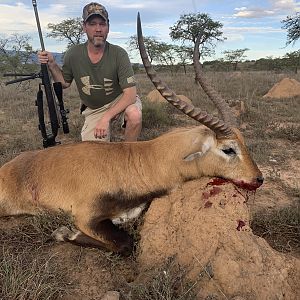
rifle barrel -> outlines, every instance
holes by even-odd
[[[29,76],[33,76],[36,74],[34,73],[25,74],[15,73],[6,73],[2,75],[4,76],[2,77],[11,77],[16,76],[14,77],[21,76],[25,76],[23,77],[27,76],[25,77]]]
[[[37,8],[37,4],[36,0],[32,0],[32,2],[34,10],[36,20],[39,36],[42,51],[46,50],[45,49],[42,33],[40,24],[38,12]]]
[[[20,82],[25,81],[32,79],[38,78],[41,75],[37,74],[33,74],[33,75],[17,79],[16,79],[9,81],[5,82],[5,85],[8,85]]]

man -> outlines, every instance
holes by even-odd
[[[110,124],[112,120],[120,119],[125,130],[125,141],[136,141],[141,131],[142,109],[141,102],[136,93],[136,85],[128,55],[125,50],[118,46],[110,44],[106,41],[109,31],[109,21],[108,14],[104,6],[98,3],[93,2],[86,5],[83,10],[83,29],[87,36],[88,40],[86,43],[74,46],[65,53],[64,62],[62,69],[57,65],[52,54],[46,51],[38,53],[39,63],[47,63],[54,81],[62,83],[63,88],[68,88],[74,79],[78,89],[82,104],[82,113],[85,117],[85,122],[81,133],[82,141],[91,140],[110,141]]]

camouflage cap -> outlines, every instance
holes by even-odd
[[[107,11],[104,6],[100,4],[95,2],[92,2],[88,4],[83,8],[83,13],[82,15],[84,23],[85,21],[86,23],[87,19],[94,15],[98,15],[100,16],[108,22],[108,15]]]

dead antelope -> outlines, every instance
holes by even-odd
[[[61,210],[73,214],[77,230],[71,230],[64,227],[56,232],[56,239],[104,249],[124,254],[129,253],[132,249],[132,239],[127,233],[113,224],[112,220],[129,211],[166,193],[179,184],[203,176],[219,176],[232,181],[237,185],[251,189],[257,189],[263,182],[262,174],[250,157],[241,135],[238,130],[232,127],[232,117],[227,106],[222,99],[217,99],[217,105],[225,122],[181,101],[158,77],[150,64],[144,47],[140,21],[138,17],[138,34],[140,51],[147,73],[156,87],[168,101],[193,118],[206,126],[178,129],[150,141],[125,143],[82,142],[77,144],[56,146],[51,148],[23,153],[0,168],[0,216],[24,214],[36,214],[42,211],[57,212]],[[195,47],[195,60],[197,79],[201,76],[198,69],[197,47]]]

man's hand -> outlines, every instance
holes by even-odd
[[[67,88],[70,87],[71,83],[65,81],[64,77],[63,76],[61,68],[58,66],[54,58],[53,54],[47,51],[39,51],[37,54],[39,63],[44,64],[48,64],[49,69],[55,82],[61,82],[63,88]]]
[[[105,138],[109,133],[110,119],[104,116],[98,121],[98,122],[95,128],[94,133],[95,138],[100,138],[98,139]]]
[[[52,53],[51,53],[47,51],[39,51],[38,54],[38,59],[39,63],[46,64],[52,64],[56,61],[55,60],[53,56]]]

